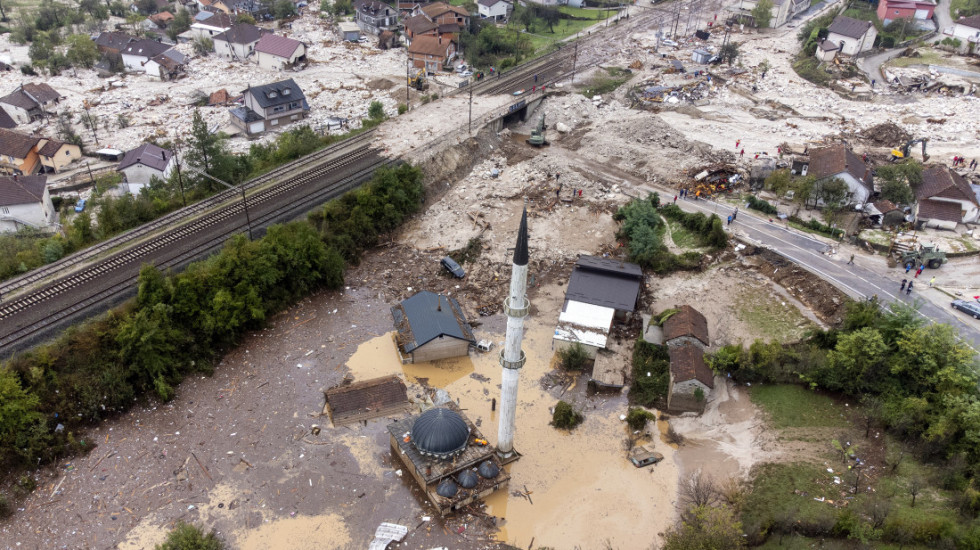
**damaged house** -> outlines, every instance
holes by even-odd
[[[26,124],[44,117],[48,114],[47,109],[52,108],[61,100],[61,94],[45,83],[36,84],[30,83],[21,85],[13,91],[0,99],[0,106],[17,124]]]
[[[228,30],[213,37],[214,50],[216,54],[229,59],[244,60],[253,54],[257,43],[263,35],[270,32],[250,24],[242,23],[233,26]]]
[[[689,305],[683,305],[663,322],[663,331],[664,343],[668,346],[669,362],[668,410],[672,412],[702,412],[708,396],[714,385],[714,375],[704,361],[704,351],[710,345],[707,322],[705,316]]]
[[[809,155],[808,174],[816,178],[818,186],[823,182],[835,179],[841,179],[848,187],[848,194],[845,200],[845,204],[864,204],[874,191],[871,171],[862,159],[850,149],[842,145],[833,145],[816,149],[811,149]]]
[[[917,222],[932,227],[952,229],[959,223],[976,223],[980,217],[980,204],[970,185],[962,176],[944,166],[934,165],[923,171],[922,182],[915,190],[917,202],[915,210]]]
[[[376,35],[383,31],[394,31],[398,30],[399,24],[399,20],[398,10],[390,5],[378,0],[358,0],[354,3],[355,21],[362,31]]]
[[[243,92],[244,105],[230,110],[231,123],[249,136],[259,134],[305,118],[310,108],[302,91],[292,78],[286,80],[260,86],[250,87]]]
[[[283,70],[289,68],[296,68],[306,63],[306,45],[302,42],[289,38],[272,34],[263,34],[255,45],[256,59],[259,66],[264,69],[273,70]]]

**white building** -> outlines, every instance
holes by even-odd
[[[195,22],[190,26],[190,31],[195,39],[204,37],[213,39],[217,35],[229,30],[233,25],[230,16],[224,13],[215,13],[202,11],[195,16]]]
[[[873,184],[871,171],[861,158],[843,145],[834,145],[817,149],[811,149],[808,174],[815,177],[818,183],[835,179],[840,179],[848,186],[849,192],[845,200],[847,204],[865,204],[873,191]]]
[[[176,167],[176,162],[173,153],[150,143],[145,143],[136,148],[126,152],[116,170],[123,173],[125,177],[124,187],[131,194],[138,194],[141,189],[150,183],[152,177],[156,177],[166,181]]]
[[[838,45],[829,40],[821,40],[816,48],[815,55],[819,60],[825,62],[832,61],[836,56],[840,49]]]
[[[0,232],[11,232],[25,227],[42,228],[49,228],[56,220],[56,213],[51,200],[46,181],[46,176],[42,175],[32,176],[0,176]]]
[[[265,34],[258,41],[255,46],[258,65],[262,68],[270,70],[281,70],[296,66],[306,61],[306,45],[302,42],[292,39],[272,34]]]
[[[954,22],[952,28],[953,36],[971,42],[980,42],[980,14],[967,17],[962,17]]]
[[[146,62],[170,49],[170,46],[151,40],[144,39],[127,44],[121,51],[121,55],[125,69],[135,71],[146,72]]]
[[[826,40],[838,45],[840,49],[840,54],[853,56],[873,48],[874,42],[877,35],[877,30],[871,22],[858,20],[844,16],[837,16],[828,28],[828,35]]]
[[[481,18],[497,21],[506,20],[512,8],[510,3],[504,0],[478,0],[478,12]]]
[[[235,24],[228,30],[213,37],[214,50],[217,55],[231,59],[244,60],[253,54],[256,45],[264,34],[269,32],[250,24]]]

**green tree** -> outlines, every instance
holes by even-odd
[[[664,535],[664,541],[663,550],[732,550],[745,548],[741,525],[736,519],[730,508],[723,507],[699,506],[693,508],[683,515],[682,522],[668,529]]]
[[[383,104],[379,101],[372,101],[369,106],[368,115],[370,119],[375,120],[380,120],[385,117],[384,108]]]
[[[719,52],[720,59],[729,64],[729,66],[733,65],[741,53],[739,49],[740,44],[732,41],[722,46]]]
[[[236,18],[236,23],[241,24],[249,24],[253,25],[257,22],[254,17],[247,13],[243,12],[238,14]]]
[[[766,177],[764,184],[766,188],[772,191],[777,197],[781,197],[785,195],[787,191],[791,188],[792,180],[788,169],[782,169],[780,170],[776,170]]]
[[[189,30],[191,23],[190,13],[185,9],[175,11],[174,18],[166,30],[167,36],[172,40],[176,41],[178,36],[179,35]]]
[[[824,181],[816,186],[816,197],[818,201],[822,201],[825,206],[832,207],[838,206],[847,198],[849,191],[847,184],[839,178],[835,178],[828,181]]]
[[[155,0],[136,0],[135,4],[140,13],[147,16],[157,14],[157,4]]]
[[[333,15],[338,16],[343,16],[353,12],[352,0],[333,0],[330,11]]]
[[[584,422],[584,415],[578,411],[574,409],[572,405],[560,399],[554,408],[553,415],[553,419],[552,423],[556,428],[569,430]]]
[[[44,416],[38,411],[39,403],[39,397],[24,390],[15,373],[5,367],[0,367],[0,453],[14,451],[21,455],[21,459],[30,459],[32,454],[27,445],[27,437],[34,431],[34,427],[44,423]],[[0,455],[0,464],[15,457]]]
[[[295,4],[290,0],[277,0],[273,7],[273,14],[276,19],[285,19],[297,15],[297,10]]]
[[[761,28],[765,28],[769,27],[772,17],[772,12],[773,4],[772,0],[759,0],[756,5],[751,11],[757,27]]]
[[[205,56],[214,51],[213,39],[205,36],[198,36],[193,42],[193,46],[195,53]]]
[[[46,67],[49,59],[55,52],[50,40],[45,33],[37,33],[35,39],[31,44],[28,50],[28,54],[32,64],[38,67]]]
[[[73,34],[67,38],[68,47],[66,53],[66,57],[73,66],[78,67],[91,68],[99,58],[100,54],[95,43],[88,35],[80,34]]]
[[[200,527],[179,522],[175,528],[168,534],[164,543],[155,546],[155,550],[225,550],[227,547],[224,541],[213,531],[205,534]]]
[[[883,337],[876,328],[867,327],[852,332],[839,335],[835,349],[828,354],[827,368],[829,375],[822,383],[823,387],[853,395],[861,394],[884,379],[882,369],[888,349]]]
[[[905,181],[889,181],[887,180],[882,182],[881,191],[881,196],[897,205],[907,205],[914,203],[914,194],[910,186]]]
[[[220,160],[225,154],[223,144],[220,137],[216,134],[211,133],[199,110],[195,110],[192,121],[192,128],[188,143],[189,148],[185,158],[192,165],[197,167],[206,173],[214,175],[220,179],[224,178],[215,174],[215,168],[220,164]]]
[[[125,17],[127,23],[131,26],[133,34],[137,36],[141,36],[144,34],[141,26],[142,22],[146,20],[146,16],[139,13],[129,12]]]

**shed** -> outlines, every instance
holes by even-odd
[[[580,344],[591,358],[595,358],[599,349],[604,349],[611,329],[615,313],[615,309],[607,307],[570,300],[565,303],[554,333],[554,349],[559,350]]]
[[[626,386],[625,364],[619,357],[619,355],[608,351],[597,353],[594,363],[593,370],[590,380],[590,384],[597,390],[610,390],[617,391]]]
[[[707,401],[707,397],[714,385],[714,375],[704,361],[703,350],[696,346],[687,343],[669,348],[670,368],[667,409],[671,412],[680,412],[689,411],[702,412]]]
[[[125,154],[123,151],[117,149],[107,148],[96,150],[95,154],[99,156],[100,159],[110,161],[115,161],[117,162],[121,160]]]
[[[329,414],[333,425],[338,426],[394,414],[411,412],[411,406],[408,400],[405,383],[396,376],[392,375],[333,387],[325,391],[326,402],[323,413]]]
[[[338,29],[343,41],[355,42],[360,39],[360,28],[356,23],[350,22],[340,22],[338,25]]]
[[[394,337],[397,350],[403,363],[417,363],[467,355],[469,347],[477,342],[458,302],[453,298],[426,291],[422,291],[403,301],[398,305],[391,308],[396,332]]]
[[[575,301],[614,309],[616,319],[625,319],[626,315],[634,311],[638,300],[642,278],[642,269],[636,264],[614,259],[583,255],[577,261],[570,276],[566,296],[566,302]]]
[[[702,49],[697,49],[692,52],[692,62],[699,64],[707,64],[711,57],[711,53],[706,50]]]
[[[678,312],[667,318],[663,323],[664,342],[671,347],[688,344],[703,349],[710,345],[707,322],[703,314],[686,304],[679,308]]]

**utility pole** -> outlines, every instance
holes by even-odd
[[[186,201],[185,197],[182,177],[180,165],[179,152],[180,141],[179,138],[175,144],[175,155],[176,169],[178,177],[178,184],[183,206],[186,207]]]
[[[252,229],[244,185],[234,186],[207,173],[192,167],[188,167],[187,169],[221,184],[230,189],[240,189],[242,198],[244,211],[246,217],[249,239],[254,241]]]
[[[472,108],[473,90],[472,86],[469,86],[469,114],[468,133],[472,136]]]
[[[410,99],[411,77],[410,72],[411,62],[411,58],[407,55],[406,64],[406,105],[410,110]]]

